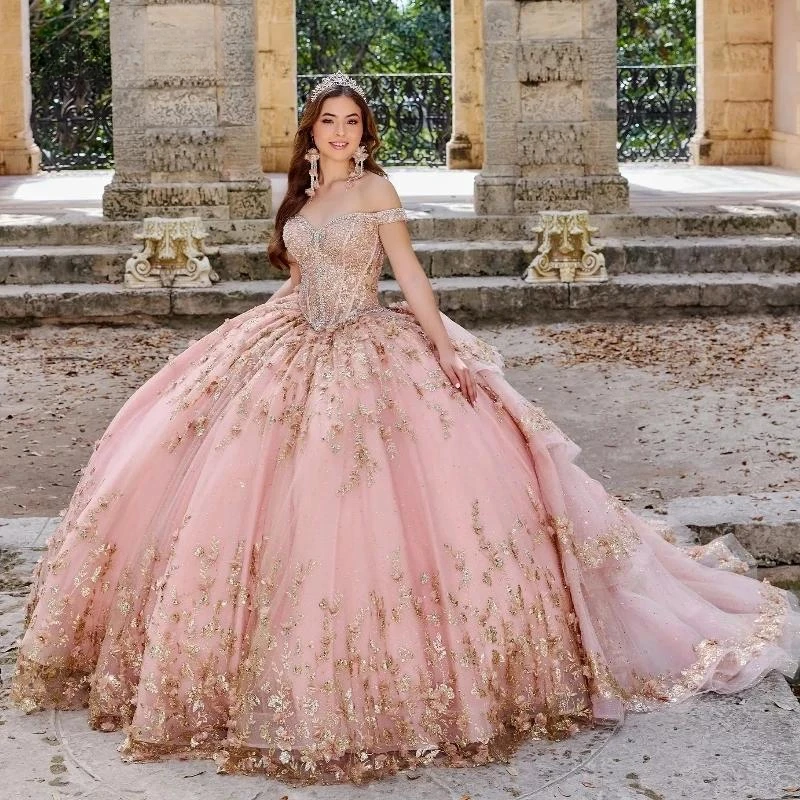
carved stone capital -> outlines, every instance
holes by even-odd
[[[208,235],[199,217],[166,218],[160,217],[144,218],[142,232],[134,236],[143,242],[141,251],[135,253],[126,262],[124,281],[126,287],[133,288],[172,287],[207,287],[220,278],[211,267],[208,256],[216,253],[218,249],[205,247],[204,240]]]
[[[587,210],[574,210],[569,212],[553,211],[544,211],[539,214],[540,223],[533,229],[537,236],[537,253],[527,270],[523,280],[530,283],[547,282],[604,281],[608,279],[604,256],[591,241],[591,235],[599,230],[589,223]]]

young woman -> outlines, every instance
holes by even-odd
[[[285,780],[360,781],[425,761],[460,765],[507,757],[525,737],[563,737],[582,725],[621,718],[626,709],[647,710],[706,691],[737,692],[775,668],[792,675],[800,653],[800,615],[787,593],[740,575],[702,565],[673,546],[572,463],[578,448],[503,379],[499,354],[439,313],[430,286],[413,253],[398,196],[372,157],[378,145],[375,122],[360,88],[337,74],[313,91],[297,133],[286,198],[278,211],[269,257],[291,275],[269,302],[228,321],[173,360],[131,397],[102,436],[36,575],[12,693],[23,708],[88,706],[92,726],[127,732],[123,750],[129,759],[196,756],[216,759],[222,771],[265,772]],[[378,304],[378,277],[386,253],[408,304],[387,309]]]

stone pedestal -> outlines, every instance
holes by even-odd
[[[706,165],[769,164],[769,146],[772,113],[773,73],[772,41],[773,33],[773,0],[702,0],[698,5],[697,67],[698,73],[697,102],[698,113],[697,132],[691,143],[692,160],[696,163]]]
[[[297,62],[295,0],[257,0],[257,72],[258,106],[260,129],[260,163],[264,172],[288,172],[297,124]]]
[[[484,167],[475,184],[475,209],[482,214],[521,214],[545,209],[584,208],[593,213],[623,210],[628,207],[628,188],[616,165],[616,0],[486,0],[484,13],[486,137]]]
[[[29,27],[28,0],[1,0],[0,5],[0,175],[21,175],[37,173],[40,163],[40,152],[34,141],[30,125],[31,103],[30,74]]]
[[[446,148],[447,167],[451,169],[479,169],[483,166],[484,134],[484,101],[483,92],[484,84],[483,61],[483,9],[481,0],[451,0],[452,45],[452,84],[453,124],[452,137]]]
[[[254,0],[219,0],[215,3],[167,0],[113,0],[111,7],[115,176],[103,196],[104,214],[112,220],[195,214],[204,218],[265,218],[271,212],[271,189],[260,168],[255,80],[255,21]]]

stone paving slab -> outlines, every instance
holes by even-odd
[[[562,742],[529,742],[509,764],[457,770],[427,768],[357,788],[349,786],[293,788],[262,777],[219,776],[209,761],[169,761],[153,764],[123,764],[115,751],[123,735],[89,730],[84,712],[44,712],[27,716],[15,709],[0,711],[4,734],[0,741],[0,783],[8,800],[49,800],[56,798],[171,800],[273,799],[300,800],[375,800],[387,798],[498,800],[512,798],[579,798],[583,800],[673,800],[680,798],[695,800],[793,797],[785,791],[800,784],[800,707],[782,676],[775,674],[747,692],[735,697],[706,696],[650,714],[631,714],[619,728],[597,728]]]
[[[800,564],[800,492],[776,492],[751,495],[731,495],[712,497],[678,498],[667,503],[667,515],[694,532],[703,544],[721,535],[733,534],[760,564]]]

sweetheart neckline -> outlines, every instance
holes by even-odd
[[[324,230],[334,222],[352,216],[362,215],[366,216],[370,216],[382,213],[382,211],[353,211],[335,215],[322,225],[320,226],[316,226],[306,217],[300,213],[298,213],[292,218],[298,218],[306,223],[308,227],[317,232]],[[394,209],[386,209],[390,211]]]

